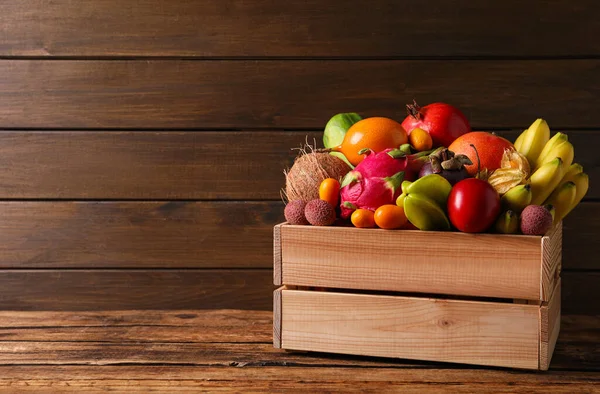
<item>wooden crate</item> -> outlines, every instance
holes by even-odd
[[[274,228],[274,284],[283,286],[274,292],[274,346],[285,349],[413,359],[544,370],[548,368],[560,327],[560,283],[562,236],[562,225],[556,225],[545,237],[532,236],[410,231],[393,231],[339,227],[294,226],[283,223]]]

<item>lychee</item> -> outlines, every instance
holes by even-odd
[[[304,213],[306,218],[310,224],[317,226],[325,226],[330,225],[334,223],[336,219],[336,215],[335,210],[330,204],[323,200],[315,199],[308,202],[305,207]]]
[[[521,212],[521,220],[520,227],[523,234],[530,235],[543,235],[547,233],[552,226],[553,220],[551,213],[547,209],[542,206],[536,205],[529,205]]]
[[[284,210],[284,215],[287,222],[294,225],[308,225],[309,223],[306,218],[304,212],[306,204],[304,201],[300,200],[289,201]]]

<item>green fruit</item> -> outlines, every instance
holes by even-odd
[[[435,202],[431,199],[421,194],[408,194],[403,197],[403,202],[405,213],[408,219],[413,225],[421,230],[428,231],[437,231],[450,230],[450,223],[443,209]]]
[[[403,183],[402,191],[407,194],[417,194],[425,196],[432,200],[439,206],[444,208],[446,207],[448,198],[452,188],[452,185],[443,176],[436,174],[430,174],[418,179],[405,187]]]
[[[412,181],[404,180],[401,185],[402,194],[403,193],[408,193],[408,188],[412,183]]]
[[[532,196],[531,187],[528,183],[524,185],[518,185],[513,187],[506,192],[501,198],[501,202],[503,209],[507,210],[511,210],[517,213],[522,212],[525,207],[531,203]]]
[[[342,144],[345,135],[348,129],[355,123],[362,120],[361,116],[355,113],[340,113],[331,118],[326,125],[323,137],[324,148],[331,148],[336,147]]]
[[[517,214],[511,210],[507,210],[500,215],[497,220],[495,224],[496,231],[503,234],[514,234],[518,232],[519,228],[519,219]]]
[[[361,116],[355,113],[341,113],[332,117],[328,122],[325,128],[323,138],[324,148],[333,148],[341,145],[348,129],[355,123],[361,120]],[[346,162],[352,169],[353,167],[344,154],[339,152],[330,152],[330,154],[339,158]]]

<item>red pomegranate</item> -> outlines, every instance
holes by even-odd
[[[448,147],[458,137],[471,131],[470,125],[464,114],[459,110],[451,105],[444,103],[435,103],[420,107],[414,100],[412,104],[407,105],[407,110],[409,114],[402,123],[403,128],[410,134],[414,128],[419,128],[425,130],[431,135],[433,142],[433,147],[437,147],[441,146]]]

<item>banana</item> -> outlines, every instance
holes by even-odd
[[[564,175],[560,183],[559,182],[559,187],[563,184],[569,181],[573,181],[574,177],[578,174],[583,172],[583,168],[581,164],[577,163],[574,163],[569,166]]]
[[[434,201],[438,205],[444,208],[446,207],[448,198],[452,188],[452,185],[443,176],[436,174],[430,174],[420,178],[404,187],[404,182],[402,189],[403,193],[410,194],[418,194],[423,195]]]
[[[553,224],[555,224],[562,220],[569,210],[573,203],[576,197],[576,186],[574,182],[568,181],[561,186],[557,187],[548,198],[544,204],[551,204],[555,209],[555,213],[553,217]]]
[[[535,171],[533,173],[530,178],[532,197],[531,204],[536,205],[541,205],[558,185],[563,176],[562,161],[561,157],[556,157],[556,158],[548,162]]]
[[[587,192],[589,187],[589,178],[588,174],[581,172],[583,173],[576,174],[573,178],[572,182],[576,185],[576,194],[574,200],[564,216],[571,212],[579,203],[583,198]]]
[[[555,216],[555,209],[553,205],[549,204],[546,204],[542,206],[549,211],[551,215],[553,220],[554,220]]]
[[[518,136],[513,145],[517,151],[520,151],[522,144],[523,141],[528,130],[529,129],[526,129]]]
[[[534,170],[540,167],[539,163],[546,158],[551,150],[552,150],[557,146],[563,142],[568,141],[568,137],[565,133],[558,132],[551,138],[550,138],[543,148],[535,162],[531,163],[532,167]],[[553,158],[557,156],[550,156],[550,160],[555,159]]]
[[[532,196],[531,187],[530,183],[523,185],[518,185],[512,188],[505,193],[501,198],[501,202],[503,209],[512,211],[516,213],[520,213],[525,207],[531,203]]]
[[[540,160],[538,160],[537,167],[538,168],[557,157],[560,157],[563,161],[562,168],[563,166],[563,172],[566,172],[570,167],[573,161],[574,157],[574,149],[572,144],[568,141],[565,141],[556,145],[545,157]]]
[[[495,224],[495,228],[497,232],[504,234],[514,234],[518,232],[519,228],[519,218],[517,214],[511,210],[507,210],[500,215],[497,220]]]
[[[400,197],[399,199],[403,199],[404,210],[409,222],[421,230],[430,231],[435,231],[450,230],[450,223],[443,209],[433,200],[423,195],[411,193]]]
[[[550,138],[550,130],[546,121],[542,119],[538,119],[522,134],[523,136],[519,144],[517,151],[525,156],[531,164],[535,163],[538,157],[549,140]]]

